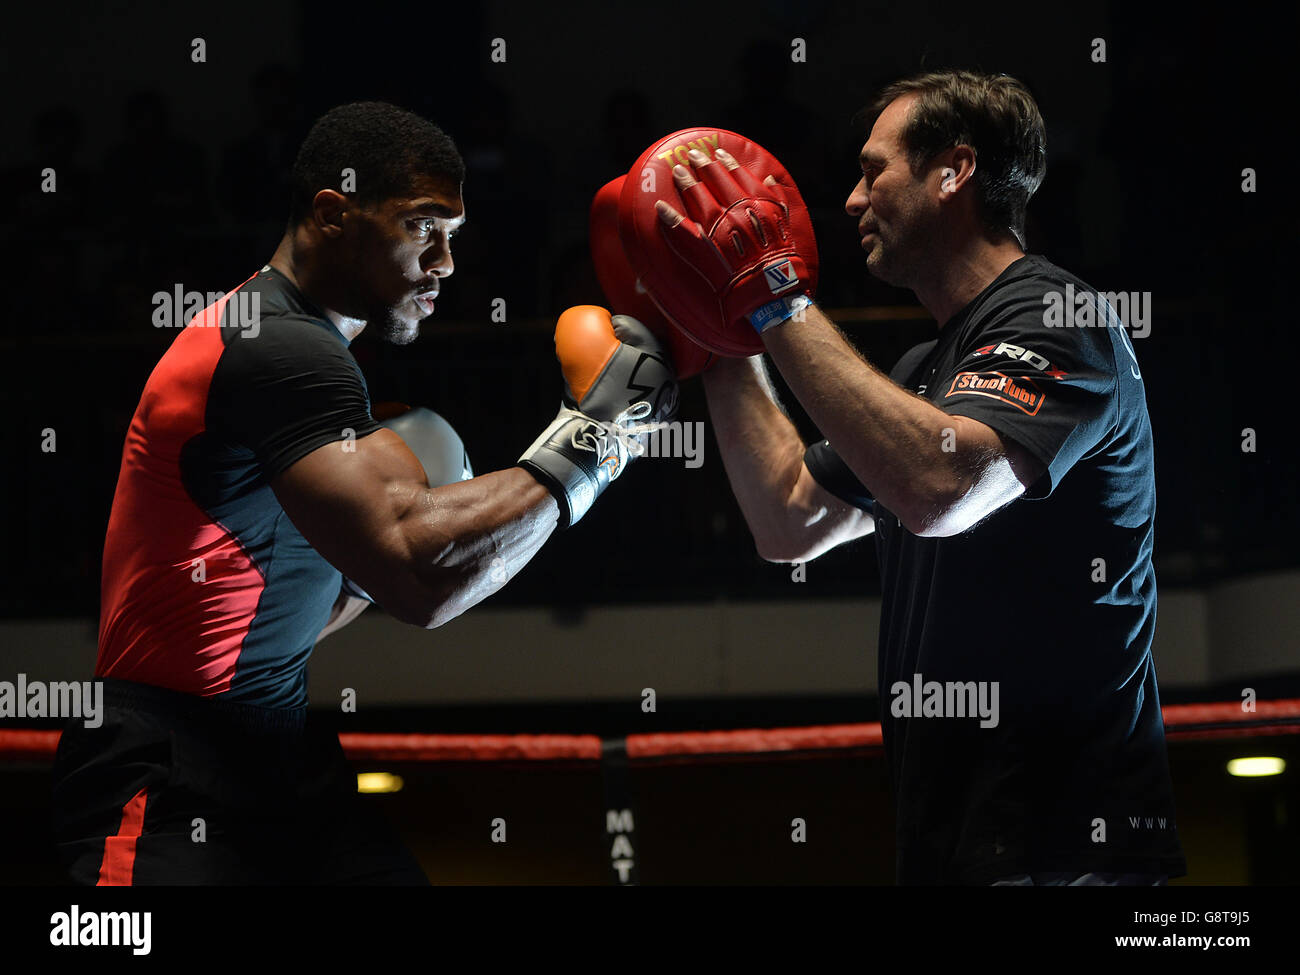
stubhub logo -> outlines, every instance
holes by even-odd
[[[787,259],[763,269],[771,293],[777,294],[794,286],[799,282],[790,260]]]

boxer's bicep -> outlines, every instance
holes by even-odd
[[[411,543],[405,524],[426,503],[430,492],[420,463],[397,434],[382,428],[353,442],[335,442],[313,450],[271,480],[272,487],[286,514],[308,542],[320,555],[368,592],[393,615],[403,619],[403,606],[420,606],[425,600],[418,581],[407,569],[412,563]]]

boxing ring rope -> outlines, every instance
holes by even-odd
[[[640,883],[640,839],[635,826],[642,810],[629,774],[630,768],[669,764],[690,764],[768,758],[809,759],[820,755],[878,755],[884,746],[879,722],[796,727],[645,733],[606,737],[590,734],[486,734],[340,733],[339,740],[348,759],[360,763],[538,763],[579,763],[598,767],[602,781],[604,822],[599,838],[605,858],[607,882],[615,886]],[[1237,701],[1166,706],[1163,710],[1167,741],[1212,740],[1300,734],[1300,699],[1258,701],[1250,712]],[[61,734],[60,730],[30,729],[0,729],[0,763],[51,763]]]
[[[883,747],[880,723],[861,723],[784,728],[644,733],[609,739],[587,734],[428,734],[340,733],[340,741],[349,759],[365,761],[447,762],[470,761],[601,761],[614,743],[630,762],[667,758],[877,749]],[[1300,733],[1300,699],[1257,701],[1252,712],[1243,711],[1240,701],[1165,706],[1163,710],[1167,740],[1212,740]],[[61,732],[56,730],[0,729],[0,760],[52,760]]]

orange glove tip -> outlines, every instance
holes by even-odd
[[[594,305],[578,305],[565,310],[557,321],[555,333],[556,354],[567,384],[576,401],[581,403],[620,345],[613,329],[611,312],[603,307]]]

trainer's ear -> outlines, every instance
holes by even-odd
[[[430,487],[440,487],[473,477],[472,467],[462,440],[450,423],[434,411],[420,406],[385,420],[380,424],[398,435],[419,460],[424,470]]]

